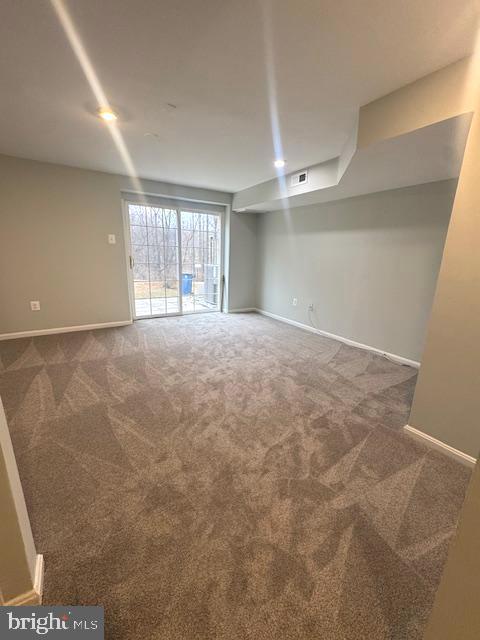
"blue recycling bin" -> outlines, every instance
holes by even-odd
[[[192,292],[193,281],[194,275],[192,274],[187,273],[183,273],[182,276],[182,294],[184,295],[191,294]]]

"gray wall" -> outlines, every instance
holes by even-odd
[[[4,156],[0,156],[0,334],[130,320],[121,201],[121,191],[135,187],[127,177]],[[141,185],[147,193],[214,201],[230,204],[231,194],[144,180]],[[40,300],[41,312],[31,312],[29,304],[31,300]],[[107,244],[108,234],[116,234],[116,245]],[[235,278],[232,286],[242,288],[239,278]]]
[[[477,459],[480,449],[480,348],[480,153],[480,94],[477,98],[477,106],[468,138],[456,195],[429,326],[422,369],[417,382],[409,424],[437,439]]]
[[[257,307],[270,312],[418,362],[421,358],[427,323],[431,307],[457,181],[451,180],[378,193],[285,211],[259,214],[258,227],[258,256]],[[310,314],[306,308],[311,301],[315,310]],[[292,306],[292,297],[298,298],[298,306]]]
[[[130,317],[124,253],[121,203],[116,176],[102,173],[0,156],[0,333],[12,332],[126,320]],[[41,312],[31,312],[29,304],[30,300],[40,300]],[[117,235],[117,245],[109,245],[106,238],[111,232]]]
[[[480,587],[480,467],[477,461],[460,516],[456,535],[451,544],[447,561],[436,596],[433,610],[422,640],[478,640],[480,636],[480,609],[478,599]]]
[[[257,214],[232,212],[230,216],[230,232],[229,281],[228,310],[251,308],[255,306],[257,248],[256,244],[257,234]]]
[[[31,591],[34,585],[36,556],[36,552],[14,454],[2,402],[0,398],[0,512],[1,516],[0,537],[0,605]]]
[[[463,159],[434,300],[430,317],[420,373],[416,386],[409,424],[426,434],[474,457],[478,456],[480,445],[479,417],[480,413],[480,371],[479,362],[480,326],[480,180],[480,87],[478,69],[479,56],[473,55],[425,77],[361,108],[359,132],[359,146],[365,146],[386,138],[402,134],[460,114],[474,112]],[[456,608],[459,597],[468,592],[475,596],[479,588],[465,580],[455,600],[441,599],[450,603],[450,610],[456,614],[449,617],[440,634],[433,633],[425,636],[438,638],[467,637],[456,624],[465,609]],[[447,616],[440,616],[432,629],[438,630]],[[468,630],[476,636],[476,627],[473,623]],[[471,599],[465,598],[465,607],[471,606]],[[472,618],[466,617],[462,620],[468,624]],[[464,548],[464,553],[472,553],[472,549]]]

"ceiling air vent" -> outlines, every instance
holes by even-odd
[[[307,169],[302,171],[295,174],[291,175],[290,180],[290,185],[291,187],[295,187],[300,185],[305,184],[308,182],[308,173]]]

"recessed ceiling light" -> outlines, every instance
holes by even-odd
[[[275,169],[276,168],[282,168],[284,167],[286,163],[285,160],[281,159],[276,159],[274,162]]]
[[[110,108],[103,107],[98,109],[98,113],[99,117],[103,119],[105,121],[109,122],[117,120],[117,116],[115,112],[110,109]]]

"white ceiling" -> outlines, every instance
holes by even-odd
[[[466,142],[471,122],[471,113],[456,116],[396,137],[385,139],[356,151],[344,174],[336,185],[332,185],[328,179],[325,188],[320,183],[310,191],[307,184],[304,193],[295,194],[295,189],[288,189],[289,195],[281,202],[280,198],[262,201],[262,196],[269,192],[266,184],[257,185],[250,196],[251,204],[244,203],[246,210],[259,211],[271,211],[342,199],[355,196],[458,177],[460,172]],[[233,208],[235,209],[235,202],[241,194],[235,194]]]
[[[275,89],[284,154],[290,171],[338,156],[351,130],[358,107],[472,52],[476,26],[475,0],[231,0],[73,0],[65,4],[108,99],[120,113],[119,128],[140,177],[213,188],[232,192],[275,177],[268,86]],[[0,26],[0,153],[125,174],[126,168],[103,122],[91,114],[98,105],[49,0],[2,0]],[[167,102],[178,106],[172,111]]]

